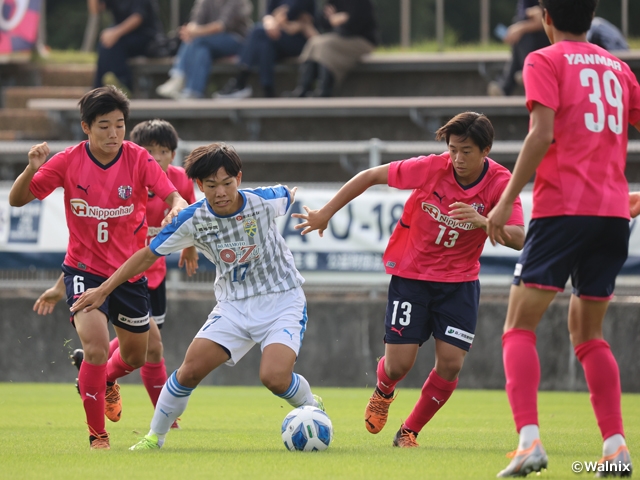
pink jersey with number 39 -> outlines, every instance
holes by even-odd
[[[629,123],[636,124],[640,119],[640,88],[636,78],[627,65],[602,48],[586,42],[562,41],[527,55],[523,71],[523,77],[526,94],[527,108],[531,111],[535,102],[555,111],[553,142],[537,169],[534,185],[532,218],[556,216],[601,216],[629,218],[628,188],[625,173]]]

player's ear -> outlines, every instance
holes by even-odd
[[[237,176],[236,177],[237,181],[237,185],[240,186],[242,177],[242,171],[239,171]]]
[[[172,150],[171,153],[171,160],[173,163],[174,158],[175,160],[176,150]]]
[[[81,122],[81,127],[83,131],[86,135],[89,135],[90,131],[90,127],[86,122],[82,121]]]
[[[204,193],[204,190],[202,180],[198,179],[196,179],[196,183],[200,191]]]

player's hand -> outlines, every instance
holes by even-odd
[[[119,40],[120,36],[117,30],[113,28],[107,28],[103,30],[100,36],[100,42],[105,48],[110,49]]]
[[[50,153],[50,149],[48,146],[47,141],[43,143],[32,146],[28,153],[29,166],[36,172],[46,161]]]
[[[305,220],[305,221],[294,226],[294,229],[302,230],[300,235],[305,235],[315,230],[318,230],[319,236],[323,238],[323,232],[327,227],[330,218],[325,218],[321,211],[322,210],[311,210],[306,206],[303,207],[307,214],[299,213],[293,213],[291,216],[295,218],[299,218]]]
[[[171,223],[174,217],[176,217],[181,211],[189,206],[185,199],[181,199],[169,212],[165,217],[161,223],[161,228]]]
[[[486,228],[486,218],[477,212],[476,209],[469,205],[462,202],[456,202],[448,206],[453,209],[448,212],[448,215],[460,223],[470,223],[477,228]]]
[[[40,315],[46,315],[52,313],[56,304],[57,303],[64,298],[66,292],[58,287],[57,289],[57,283],[56,286],[51,287],[41,294],[34,304],[33,311]]]
[[[289,189],[289,187],[285,185],[285,187],[288,191],[290,195],[291,203],[292,206],[295,202],[295,197],[298,187],[294,187],[291,189]]]
[[[186,272],[189,277],[195,274],[198,268],[198,254],[196,248],[192,246],[182,250],[179,261],[179,268],[185,267]]]
[[[70,312],[75,313],[82,311],[85,313],[89,312],[101,306],[106,299],[107,295],[103,293],[100,287],[88,289],[80,295],[80,296],[71,307]]]
[[[491,242],[494,247],[497,243],[504,245],[511,237],[505,230],[506,223],[511,216],[513,205],[500,201],[492,211],[487,215],[487,234]]]
[[[640,214],[640,192],[630,192],[629,196],[630,208],[630,215],[633,219],[634,218]]]

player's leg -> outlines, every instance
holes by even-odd
[[[141,378],[153,405],[155,408],[162,386],[167,382],[167,374],[163,354],[163,346],[161,334],[161,329],[164,324],[166,315],[166,289],[164,279],[156,289],[149,289],[149,294],[150,314],[151,318],[146,360],[145,364],[141,367],[140,372]]]
[[[593,229],[599,228],[601,232],[586,249],[572,277],[574,292],[570,302],[568,327],[575,353],[582,366],[590,393],[591,402],[603,440],[603,457],[601,462],[622,467],[621,475],[631,475],[631,460],[625,440],[621,410],[621,390],[619,368],[608,344],[603,338],[602,326],[611,296],[615,287],[615,279],[626,258],[629,233],[628,223],[625,219],[601,218],[592,221]]]
[[[213,370],[230,359],[229,351],[220,345],[206,338],[195,337],[188,349],[182,364],[169,378],[163,387],[157,402],[149,433],[139,442],[131,447],[130,450],[143,450],[160,448],[164,443],[166,435],[177,418],[185,411],[192,392],[202,380]]]

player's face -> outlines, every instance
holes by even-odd
[[[163,170],[163,171],[167,172],[168,167],[172,162],[175,156],[175,152],[166,147],[155,144],[153,145],[142,146],[152,155],[152,157],[156,160]]]
[[[454,167],[456,178],[462,185],[467,185],[476,181],[482,173],[484,166],[484,159],[488,154],[490,149],[488,146],[485,150],[481,150],[468,136],[465,140],[462,136],[452,135],[451,134],[448,147],[452,162]]]
[[[237,190],[241,182],[242,172],[236,177],[230,176],[222,166],[216,173],[202,180],[197,179],[196,182],[201,191],[205,194],[206,199],[213,210],[217,215],[224,216],[230,215],[238,211],[242,206],[243,198]]]
[[[114,159],[123,143],[125,134],[125,124],[123,112],[115,110],[107,114],[98,116],[90,126],[84,122],[81,123],[84,133],[88,135],[90,152],[100,161],[106,163]]]

